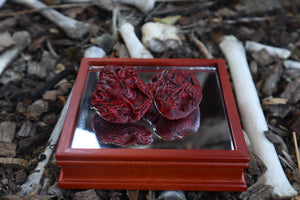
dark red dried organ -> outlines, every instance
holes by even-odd
[[[91,108],[95,109],[98,114],[107,121],[115,123],[123,123],[136,122],[140,120],[150,107],[153,101],[153,96],[151,91],[148,86],[144,84],[142,80],[138,77],[136,72],[129,66],[122,66],[108,65],[103,68],[99,74],[99,78],[96,89],[93,93],[91,99]]]
[[[132,123],[124,124],[120,124],[112,123],[108,122],[96,114],[93,121],[92,126],[96,134],[99,143],[109,144],[113,144],[121,146],[132,145],[144,145],[151,144],[153,140],[151,132],[148,130],[143,126]]]
[[[154,104],[153,102],[149,109],[145,114],[143,118],[152,125],[156,125],[158,121],[158,120],[161,116]]]
[[[181,119],[186,117],[194,110],[199,107],[199,105],[202,99],[202,90],[199,82],[195,75],[183,70],[165,70],[155,76],[151,79],[152,83],[151,87],[154,95],[154,101],[157,108],[161,114],[168,119],[173,120]]]
[[[184,137],[184,136],[191,135],[195,134],[198,130],[200,126],[200,108],[198,107],[189,115],[185,118],[177,120],[169,120],[161,116],[158,120],[156,127],[155,133],[162,139],[167,141],[171,141],[180,139]]]

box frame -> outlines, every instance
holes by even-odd
[[[81,62],[67,114],[60,138],[56,153],[56,159],[57,165],[61,166],[61,170],[58,182],[58,187],[66,189],[106,189],[129,190],[175,190],[194,191],[198,190],[205,191],[242,191],[246,190],[247,186],[244,174],[244,169],[248,167],[249,157],[243,134],[239,117],[224,60],[218,59],[140,59],[106,58],[102,59],[90,58],[83,58]],[[231,134],[234,150],[158,149],[81,149],[71,148],[74,131],[81,98],[89,68],[89,66],[110,65],[112,64],[120,65],[143,66],[211,66],[216,67],[227,117]]]

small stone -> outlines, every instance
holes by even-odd
[[[43,52],[40,64],[44,69],[45,67],[46,73],[46,79],[52,78],[53,71],[54,71],[56,66],[57,60],[58,59],[54,57],[47,51],[43,51]]]
[[[14,43],[14,41],[10,34],[7,32],[2,32],[4,33],[0,33],[0,52],[1,52],[7,48],[13,45]]]
[[[34,102],[29,108],[29,117],[36,119],[37,119],[44,113],[48,111],[48,102],[47,102],[43,100],[38,100]]]
[[[15,123],[9,121],[5,121],[0,124],[0,141],[4,142],[11,143],[14,138],[16,125]]]
[[[178,30],[176,26],[172,25],[164,24],[157,22],[149,22],[145,24],[144,24],[141,29],[142,33],[142,42],[145,46],[147,48],[154,52],[158,52],[157,53],[165,51],[169,49],[178,49],[182,44],[181,40],[178,34]]]
[[[58,63],[55,68],[54,72],[57,74],[65,70],[65,66],[61,63]]]
[[[55,92],[57,92],[57,96],[63,96],[69,93],[69,92],[73,85],[71,83],[67,82],[63,83],[59,86],[59,89]]]
[[[92,46],[88,48],[84,51],[84,57],[89,58],[102,58],[106,56],[106,55],[105,51],[101,48],[94,46]]]
[[[57,93],[56,90],[50,90],[52,91],[47,91],[42,95],[44,96],[42,96],[44,100],[55,101],[57,97]]]
[[[27,105],[23,102],[21,101],[17,103],[16,110],[18,113],[22,113],[22,114],[26,113],[27,109]]]
[[[8,179],[5,178],[1,180],[1,184],[4,186],[8,185]]]
[[[159,195],[158,200],[186,200],[186,197],[183,191],[164,191]]]
[[[95,38],[91,38],[90,40],[92,44],[96,45],[103,49],[106,53],[110,53],[112,50],[115,43],[115,37],[113,35],[106,33],[105,33],[100,36]]]

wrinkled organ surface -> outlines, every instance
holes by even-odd
[[[154,102],[159,112],[165,117],[170,120],[174,120],[181,119],[186,117],[194,111],[199,105],[202,99],[202,90],[199,82],[195,75],[190,73],[186,71],[177,69],[178,70],[165,70],[155,76],[151,80],[151,89],[154,95]]]
[[[100,71],[99,78],[96,89],[93,93],[91,98],[91,102],[90,106],[104,119],[110,122],[117,123],[127,123],[136,122],[140,120],[150,107],[153,100],[153,96],[150,89],[137,75],[133,68],[129,66],[123,66],[107,65]]]

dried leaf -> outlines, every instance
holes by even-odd
[[[165,24],[173,25],[178,22],[178,19],[179,21],[181,17],[180,15],[176,15],[174,16],[170,16],[163,18],[158,18],[154,17],[153,21],[158,22]]]

